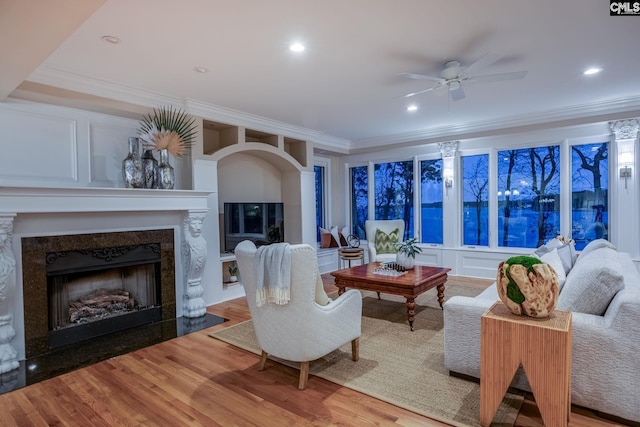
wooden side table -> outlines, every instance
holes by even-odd
[[[509,386],[518,367],[522,365],[532,390],[537,405],[546,426],[567,426],[571,410],[571,374],[572,316],[571,312],[555,310],[548,318],[540,319],[512,314],[502,302],[498,302],[482,315],[480,351],[481,364],[480,381],[480,422],[482,426],[489,426]]]
[[[362,265],[364,262],[364,248],[342,248],[342,247],[338,249],[338,269],[342,268],[343,261],[348,261],[348,266],[351,267],[351,261],[355,260],[359,260]]]

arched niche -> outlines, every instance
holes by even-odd
[[[302,184],[301,175],[304,169],[292,158],[287,158],[280,152],[274,152],[260,144],[256,147],[251,144],[245,144],[244,150],[237,147],[221,150],[217,155],[218,208],[221,240],[224,238],[224,202],[284,202],[285,234],[285,241],[292,243],[302,243]]]

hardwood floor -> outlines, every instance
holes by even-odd
[[[0,395],[0,425],[5,426],[188,426],[360,426],[367,425],[442,426],[446,425],[310,375],[307,390],[297,390],[298,371],[269,361],[266,371],[256,371],[260,357],[209,337],[208,332],[250,319],[246,299],[242,298],[209,307],[207,312],[230,319],[226,323],[164,342],[81,369],[20,389]],[[573,408],[570,426],[574,427],[623,425],[599,418],[588,410]],[[527,399],[517,419],[516,426],[538,427],[543,425],[534,402]],[[489,283],[450,276],[450,282],[483,287]],[[335,291],[329,276],[325,276],[325,288],[330,292]]]

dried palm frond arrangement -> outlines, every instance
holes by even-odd
[[[145,149],[161,150],[166,149],[169,153],[175,157],[180,157],[184,155],[191,144],[196,132],[195,119],[189,116],[182,110],[169,106],[163,106],[153,110],[153,114],[149,114],[142,119],[140,123],[139,135],[143,141]]]

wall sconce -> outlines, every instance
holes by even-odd
[[[444,183],[446,188],[450,188],[453,187],[453,183],[454,173],[453,163],[454,157],[443,158],[443,177]]]
[[[628,179],[632,177],[632,168],[635,162],[635,144],[640,126],[640,121],[637,119],[630,119],[611,122],[609,125],[614,136],[617,147],[617,156],[619,172],[619,177],[625,179],[625,190],[627,186]]]
[[[632,177],[632,167],[634,163],[634,155],[633,151],[634,147],[633,140],[630,144],[618,142],[618,155],[619,177],[624,180],[625,185],[625,189],[627,189],[627,185],[628,179]]]
[[[442,171],[442,175],[446,190],[453,187],[454,171],[454,162],[456,153],[458,146],[459,141],[450,141],[448,142],[439,143],[439,148],[441,152],[443,162]]]

